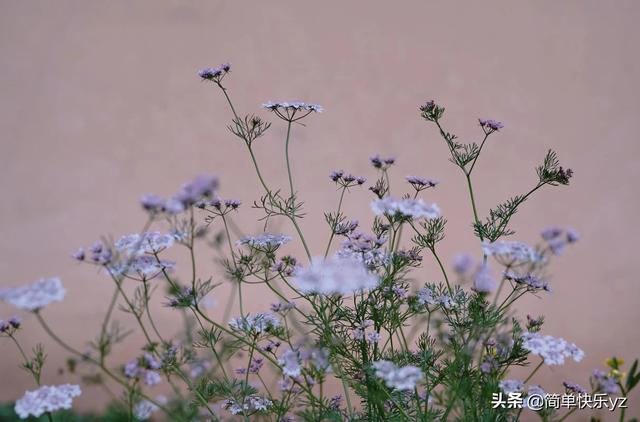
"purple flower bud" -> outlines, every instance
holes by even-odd
[[[17,316],[13,316],[13,317],[8,320],[10,321],[8,321],[11,326],[16,329],[20,328],[22,320],[21,317]]]
[[[156,212],[162,209],[164,202],[162,198],[157,195],[153,194],[145,194],[140,198],[140,202],[144,210],[151,212]]]
[[[85,252],[83,248],[81,248],[71,254],[72,258],[77,260],[80,261],[84,261],[85,257]]]

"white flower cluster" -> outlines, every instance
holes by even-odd
[[[240,245],[247,245],[253,248],[261,250],[274,250],[292,240],[292,238],[288,236],[281,234],[276,234],[264,233],[257,236],[248,236],[241,239],[237,242]]]
[[[573,343],[568,342],[561,338],[557,338],[549,335],[542,335],[538,333],[525,332],[522,336],[523,342],[523,347],[531,352],[540,356],[544,359],[544,363],[548,365],[560,365],[564,364],[565,358],[571,358],[577,362],[581,361],[584,356],[584,352]]]
[[[533,263],[542,261],[543,256],[533,248],[521,242],[500,240],[492,243],[485,241],[482,246],[484,253],[488,256],[496,256],[511,260],[525,262],[531,262]]]
[[[115,276],[120,276],[124,274],[132,275],[136,274],[143,278],[148,279],[149,277],[153,277],[163,270],[172,270],[175,266],[175,262],[166,260],[158,260],[155,256],[147,255],[139,255],[130,259],[126,259],[121,262],[109,266],[110,272]]]
[[[231,414],[236,415],[244,413],[252,413],[257,411],[266,410],[273,405],[272,404],[271,400],[255,395],[250,395],[244,399],[243,403],[239,403],[234,399],[228,399],[224,401],[224,406]]]
[[[65,384],[55,386],[42,386],[35,390],[26,392],[15,404],[15,411],[21,419],[25,419],[30,416],[39,417],[47,412],[54,412],[61,409],[70,409],[72,405],[72,399],[80,395],[81,391],[79,385]]]
[[[454,297],[453,297],[447,293],[443,293],[439,295],[435,292],[434,287],[428,286],[419,290],[417,294],[418,303],[424,306],[427,305],[440,305],[447,309],[451,309],[460,298],[459,292],[454,293]]]
[[[424,375],[420,369],[414,366],[409,365],[401,367],[396,366],[393,362],[385,360],[381,360],[373,363],[373,367],[376,371],[376,376],[384,380],[387,387],[402,390],[412,390],[416,388],[416,384],[422,380]]]
[[[523,382],[518,380],[512,379],[508,379],[506,380],[502,380],[499,384],[500,388],[505,394],[509,394],[523,391],[525,386]]]
[[[262,108],[274,111],[276,110],[293,111],[305,111],[321,113],[325,110],[321,105],[317,104],[307,103],[299,101],[286,102],[284,101],[269,101],[266,103],[262,104]]]
[[[440,210],[437,204],[427,204],[420,199],[402,199],[398,200],[387,196],[386,198],[374,200],[371,205],[373,212],[377,215],[400,215],[404,217],[410,217],[416,219],[422,218],[429,219],[439,218],[440,214]]]
[[[154,413],[160,408],[148,400],[142,400],[135,405],[133,409],[133,413],[135,417],[139,420],[145,420],[149,418]]]
[[[173,234],[162,234],[156,231],[154,232],[146,232],[141,235],[139,234],[133,234],[125,235],[115,242],[115,246],[116,250],[131,254],[148,253],[150,254],[159,252],[170,247],[174,244],[175,238]]]
[[[231,328],[237,331],[251,332],[253,333],[260,334],[275,328],[280,327],[281,323],[279,319],[272,313],[259,313],[255,314],[248,314],[244,317],[238,317],[228,321]]]
[[[284,375],[293,377],[297,377],[301,375],[301,360],[299,351],[290,349],[287,349],[278,360],[278,364],[282,365],[282,370]]]
[[[1,299],[20,309],[32,311],[39,309],[53,302],[63,300],[67,290],[64,288],[60,279],[56,277],[51,278],[45,278],[25,286],[14,288],[7,288],[0,291],[0,299]]]
[[[379,277],[374,273],[369,271],[362,262],[356,260],[336,257],[330,259],[314,258],[310,265],[296,270],[294,281],[297,287],[304,293],[316,293],[328,295],[334,294],[345,295],[364,290],[369,290],[375,288],[379,283]]]

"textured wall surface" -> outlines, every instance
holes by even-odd
[[[639,354],[640,286],[637,281],[638,198],[640,110],[638,41],[640,5],[637,1],[425,2],[326,2],[112,1],[5,1],[0,1],[0,233],[0,287],[11,286],[56,274],[68,288],[68,299],[45,310],[45,316],[70,343],[82,348],[99,324],[113,287],[104,276],[71,261],[69,253],[103,235],[117,236],[140,229],[145,218],[138,205],[139,194],[149,191],[167,195],[196,173],[211,172],[221,176],[222,194],[245,202],[237,220],[249,230],[258,230],[257,213],[248,206],[260,191],[244,147],[224,128],[231,116],[218,92],[195,76],[198,68],[230,61],[234,67],[227,84],[240,111],[270,118],[258,105],[270,99],[298,99],[323,104],[327,112],[305,120],[308,126],[294,128],[292,151],[294,173],[308,213],[302,225],[318,254],[328,238],[321,212],[336,206],[336,193],[326,174],[336,167],[374,178],[367,159],[372,153],[395,154],[399,160],[393,176],[399,192],[403,177],[412,173],[438,179],[443,183],[427,197],[440,204],[451,228],[442,248],[448,262],[456,251],[478,251],[469,229],[471,217],[463,176],[447,160],[447,149],[432,127],[421,120],[416,107],[432,97],[447,107],[446,125],[464,140],[478,139],[477,116],[502,120],[507,128],[492,138],[475,171],[480,212],[535,183],[534,167],[551,146],[576,174],[570,187],[540,191],[513,219],[520,240],[535,242],[541,228],[551,224],[569,225],[581,232],[583,240],[552,265],[554,294],[520,302],[518,313],[547,316],[546,332],[575,342],[588,353],[584,361],[541,371],[539,379],[547,391],[562,392],[560,382],[566,378],[586,385],[589,372],[612,353],[630,359]],[[278,121],[256,148],[267,179],[285,187],[283,152],[284,126]],[[0,342],[0,400],[14,399],[33,383],[17,366],[18,354],[9,341]],[[50,357],[44,381],[57,382],[67,378],[56,373],[66,354],[48,341],[32,316],[26,317],[20,337],[28,348],[44,340]],[[370,193],[356,190],[346,201],[347,213],[368,222]],[[200,248],[201,274],[220,279],[220,272],[207,248]],[[161,326],[168,334],[179,329],[180,320],[157,305]],[[79,408],[95,407],[103,396],[100,390],[88,388]],[[261,309],[269,300],[260,289],[247,292],[252,308]],[[433,262],[426,258],[420,282],[437,278]],[[132,358],[138,352],[136,343],[122,348],[114,362]],[[0,303],[0,319],[14,311]],[[223,305],[226,286],[213,296]]]

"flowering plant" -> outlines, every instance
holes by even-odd
[[[463,143],[443,126],[445,109],[431,100],[419,108],[422,118],[436,128],[449,150],[451,162],[461,170],[468,188],[476,244],[474,254],[457,255],[449,271],[438,253],[447,222],[438,206],[421,198],[438,185],[436,180],[415,176],[406,177],[405,194],[392,196],[389,175],[396,163],[394,157],[370,157],[376,176],[370,186],[372,223],[368,231],[346,216],[341,208],[350,190],[364,188],[367,179],[341,170],[330,172],[329,181],[336,184],[339,194],[337,210],[325,213],[329,239],[322,251],[311,251],[299,223],[305,214],[301,193],[296,190],[289,152],[292,131],[303,120],[324,110],[320,105],[301,102],[267,102],[262,107],[286,125],[284,156],[288,177],[283,188],[270,184],[264,177],[253,145],[272,125],[257,115],[239,115],[224,84],[232,66],[225,64],[198,72],[201,79],[220,90],[234,115],[228,130],[245,145],[264,194],[252,205],[263,214],[264,233],[245,234],[233,224],[233,215],[242,210],[240,201],[220,197],[217,177],[202,175],[187,183],[168,199],[150,193],[140,198],[148,220],[139,234],[126,235],[114,242],[103,240],[73,253],[74,260],[97,267],[115,286],[100,330],[87,351],[67,344],[51,327],[44,308],[64,298],[66,292],[59,278],[47,278],[26,286],[1,290],[0,299],[32,314],[53,340],[71,354],[70,368],[82,367],[94,384],[116,384],[123,394],[115,400],[129,420],[145,420],[158,412],[175,421],[240,419],[281,421],[492,420],[517,420],[523,411],[536,413],[544,420],[562,421],[578,408],[561,411],[550,406],[535,406],[532,397],[549,396],[532,380],[543,366],[561,365],[567,360],[581,361],[585,353],[572,342],[543,333],[543,317],[518,318],[512,307],[523,295],[542,295],[551,291],[547,270],[551,260],[580,238],[574,230],[552,227],[541,231],[541,242],[534,246],[512,240],[514,214],[538,189],[568,185],[574,172],[560,165],[556,153],[550,150],[536,169],[537,178],[531,189],[496,206],[483,219],[477,209],[472,176],[486,143],[505,126],[494,120],[479,120],[481,142]],[[21,418],[45,415],[51,421],[59,409],[69,409],[81,391],[78,385],[45,386],[39,380],[46,358],[41,346],[29,356],[19,344],[20,317],[0,322],[0,333],[15,343],[38,387],[17,401],[14,409]],[[611,358],[608,371],[593,371],[590,392],[625,398],[640,380],[636,360],[625,376],[622,359]],[[132,317],[145,344],[139,355],[125,363],[109,362],[110,355],[129,333],[113,320],[117,304]],[[198,274],[194,252],[217,226],[222,232],[213,242],[226,248],[221,276]],[[187,321],[181,335],[171,339],[155,324],[150,305],[154,291],[165,288],[164,304]],[[227,303],[239,305],[239,315],[219,321],[209,316],[206,303],[222,281],[233,284],[233,296]],[[249,311],[243,301],[254,283],[264,285],[274,294],[270,311]],[[442,275],[437,282],[419,283],[410,275],[415,269],[434,264]],[[164,256],[166,249],[184,248],[192,264],[183,271]],[[534,366],[525,380],[508,379],[511,368]],[[268,231],[276,218],[287,221],[291,230],[287,235]],[[564,392],[586,395],[588,390],[568,380],[563,386]],[[282,245],[292,242],[299,244],[300,257],[280,253]],[[170,397],[153,394],[154,386],[165,383],[172,387]],[[123,286],[134,283],[136,293],[129,295]],[[620,420],[624,420],[625,406],[620,406]]]

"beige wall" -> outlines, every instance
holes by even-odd
[[[260,193],[242,145],[225,130],[230,115],[217,91],[199,81],[195,73],[201,67],[229,60],[234,66],[227,83],[240,111],[268,116],[257,107],[268,99],[300,99],[325,105],[326,113],[308,119],[307,128],[295,128],[292,150],[297,183],[307,204],[308,217],[303,224],[318,252],[326,240],[321,211],[336,205],[336,193],[326,176],[336,167],[373,177],[366,158],[373,153],[398,155],[395,181],[413,173],[440,179],[442,184],[429,198],[439,203],[449,221],[450,232],[442,247],[445,257],[476,247],[469,230],[470,212],[461,176],[447,160],[446,149],[434,130],[418,117],[417,106],[432,97],[447,107],[446,124],[465,140],[477,138],[476,117],[501,119],[507,127],[491,141],[476,170],[480,212],[535,182],[533,168],[551,146],[576,174],[570,187],[542,191],[513,219],[521,240],[535,242],[540,228],[550,224],[571,225],[583,234],[583,240],[553,266],[553,294],[540,300],[533,298],[519,304],[520,313],[547,315],[546,332],[573,340],[588,352],[584,362],[542,371],[540,381],[548,391],[562,391],[558,383],[567,378],[585,384],[590,370],[614,353],[629,359],[640,355],[637,267],[639,146],[638,53],[640,5],[637,1],[346,2],[58,1],[0,1],[0,180],[1,202],[0,286],[16,285],[49,275],[61,275],[69,291],[67,300],[44,311],[64,336],[79,348],[99,322],[112,288],[107,279],[69,260],[69,252],[103,235],[117,235],[138,230],[144,220],[136,199],[145,191],[169,194],[183,181],[204,170],[220,175],[224,194],[244,201],[240,221],[257,230],[256,213],[247,206]],[[33,383],[17,366],[18,356],[11,344],[0,341],[0,400],[13,399]],[[278,121],[257,148],[268,180],[283,182],[283,126]],[[364,220],[368,218],[368,193],[357,190],[347,201],[347,212]],[[55,372],[66,354],[51,344],[46,382],[65,380]],[[20,337],[29,348],[46,337],[29,316]],[[206,250],[201,252],[203,274],[220,275]],[[162,325],[168,332],[179,327],[176,316],[159,310]],[[89,387],[79,407],[90,408],[102,394]],[[425,259],[428,280],[437,276],[432,261]],[[120,354],[122,361],[136,355],[134,344]],[[0,319],[14,312],[2,303]]]

